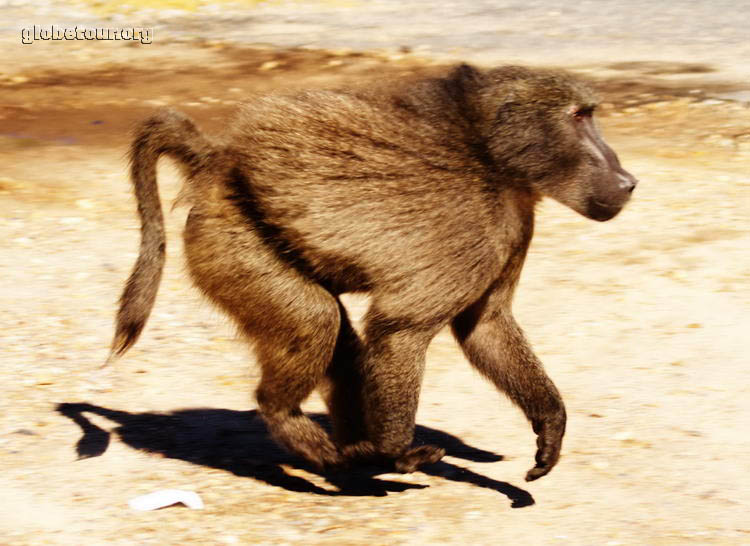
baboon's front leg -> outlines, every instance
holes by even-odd
[[[562,399],[557,389],[546,374],[540,361],[535,355],[509,310],[484,308],[480,311],[470,309],[454,320],[453,329],[469,361],[500,390],[506,393],[524,412],[537,436],[536,466],[527,473],[526,480],[531,481],[546,475],[558,461],[566,423],[566,413]]]
[[[370,313],[366,333],[367,344],[363,351],[361,367],[362,401],[367,439],[349,446],[344,451],[345,455],[355,460],[392,461],[399,472],[412,472],[421,465],[438,462],[446,452],[441,448],[429,445],[411,447],[415,425],[415,420],[425,360],[426,348],[437,330],[433,328],[406,327],[393,331],[379,319],[371,318],[376,313]]]

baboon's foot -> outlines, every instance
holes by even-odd
[[[296,454],[305,459],[311,463],[320,470],[327,470],[340,467],[345,461],[340,452],[326,436],[320,442],[296,444],[292,450]]]
[[[397,472],[404,473],[410,473],[416,471],[421,465],[436,463],[442,459],[446,453],[444,449],[433,445],[421,445],[409,449],[402,455],[395,460],[395,468]]]
[[[537,451],[535,456],[536,466],[528,471],[525,477],[526,481],[533,481],[549,473],[559,460],[562,442],[565,430],[566,416],[563,408],[560,413],[544,421],[537,421],[532,423],[533,428],[537,435]]]
[[[415,471],[424,464],[432,464],[440,461],[445,454],[445,449],[431,445],[425,445],[409,448],[402,454],[396,457],[383,454],[369,441],[363,441],[344,447],[342,452],[345,459],[354,462],[374,464],[393,467],[398,473],[410,473]]]
[[[270,434],[277,442],[289,451],[308,461],[321,470],[341,465],[344,460],[340,452],[322,428],[301,413],[292,417],[264,416]]]
[[[341,448],[342,455],[345,460],[352,463],[362,463],[381,464],[385,462],[385,457],[381,454],[370,441],[365,440],[354,443],[352,443]]]

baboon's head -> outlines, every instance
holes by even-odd
[[[508,66],[481,73],[468,67],[460,67],[456,73],[472,83],[463,86],[467,91],[473,87],[475,93],[467,93],[491,158],[503,178],[555,199],[587,217],[600,221],[610,220],[622,209],[637,183],[636,178],[622,168],[615,153],[602,138],[593,117],[598,100],[589,88],[565,73]]]

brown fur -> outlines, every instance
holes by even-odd
[[[545,194],[596,220],[608,220],[622,208],[636,183],[598,135],[590,115],[596,100],[588,89],[564,73],[513,67],[482,71],[463,64],[443,77],[392,83],[372,90],[320,91],[264,97],[243,107],[222,139],[206,139],[185,116],[168,110],[143,123],[131,149],[132,173],[142,224],[141,253],[121,299],[113,355],[123,354],[137,339],[151,310],[163,267],[165,237],[155,175],[157,157],[166,153],[184,166],[191,209],[184,234],[187,263],[196,286],[236,321],[244,335],[253,342],[263,374],[256,397],[270,432],[282,445],[320,466],[335,465],[350,459],[392,460],[402,472],[441,458],[444,450],[431,446],[410,447],[427,345],[439,330],[449,324],[470,362],[525,412],[538,436],[537,464],[526,477],[533,480],[549,472],[558,460],[565,424],[564,403],[512,317],[511,301],[532,235],[535,203]],[[300,404],[316,387],[322,390],[329,406],[334,429],[333,439],[300,411]],[[362,340],[352,328],[338,295],[357,291],[371,293]]]

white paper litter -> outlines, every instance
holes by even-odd
[[[204,509],[203,501],[197,493],[190,491],[171,489],[165,489],[137,497],[129,501],[129,506],[133,509],[143,511],[148,511],[155,510],[176,504],[181,503],[192,509]]]

